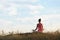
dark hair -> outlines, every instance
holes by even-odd
[[[42,19],[37,20],[40,22],[41,20]]]

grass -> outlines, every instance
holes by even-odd
[[[60,33],[59,32],[51,33],[42,33],[35,32],[31,33],[25,33],[15,34],[11,34],[4,36],[0,36],[0,40],[60,40]]]

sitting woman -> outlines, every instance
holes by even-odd
[[[38,20],[39,23],[38,23],[36,28],[35,31],[38,30],[38,32],[43,32],[43,26],[41,22],[41,19]]]

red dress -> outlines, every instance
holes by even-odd
[[[37,26],[38,32],[43,32],[43,25],[40,23],[38,23]]]

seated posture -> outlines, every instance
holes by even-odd
[[[38,32],[43,32],[43,26],[41,22],[41,19],[38,20],[39,24],[38,22],[37,26],[35,30],[38,30]]]

